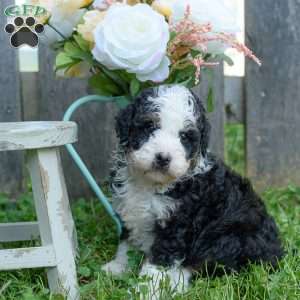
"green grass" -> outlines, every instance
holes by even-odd
[[[271,272],[266,266],[252,266],[249,271],[236,275],[230,275],[215,279],[202,278],[195,281],[187,293],[173,299],[197,300],[236,300],[240,299],[251,300],[263,299],[286,300],[300,299],[300,258],[296,250],[300,248],[300,187],[289,186],[284,189],[274,189],[266,191],[262,195],[270,211],[278,223],[287,252],[286,257],[281,261],[279,271]],[[100,271],[100,265],[112,258],[117,246],[117,239],[113,224],[96,200],[79,199],[72,207],[78,233],[80,258],[78,262],[78,275],[80,284],[82,299],[90,300],[94,299],[105,300],[121,300],[128,299],[127,291],[132,290],[138,281],[137,270],[141,260],[141,255],[135,252],[130,253],[130,264],[133,272],[128,273],[117,279],[107,276]],[[62,299],[62,297],[50,295],[47,284],[44,270],[23,270],[11,272],[0,272],[0,300],[22,299],[26,300],[39,299]],[[0,196],[0,222],[34,220],[35,216],[32,205],[32,195],[30,191],[25,195],[21,196],[19,200],[13,203],[4,196]],[[233,168],[241,172],[243,168],[241,161],[243,157],[243,132],[241,127],[230,126],[226,128],[227,138],[227,150],[226,159]],[[163,300],[171,299],[167,289]],[[21,245],[24,246],[37,244],[35,241]],[[0,248],[5,246],[0,244]]]

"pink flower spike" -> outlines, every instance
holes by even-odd
[[[247,57],[251,59],[255,62],[260,66],[262,65],[260,59],[255,56],[254,54],[248,47],[241,43],[237,41],[235,37],[229,34],[223,33],[219,33],[218,36],[218,40],[226,44],[232,48],[237,50],[238,52],[243,53],[245,57]]]
[[[194,58],[192,61],[193,65],[196,67],[195,78],[195,84],[196,86],[199,82],[199,80],[201,73],[201,67],[206,66],[206,67],[210,67],[215,66],[220,64],[217,62],[205,62],[205,61],[201,56]]]
[[[177,24],[173,24],[171,20],[170,29],[174,34],[174,38],[168,43],[168,56],[176,67],[182,62],[186,63],[186,61],[196,67],[196,73],[195,75],[196,85],[199,81],[199,77],[201,74],[201,66],[207,66],[207,67],[216,65],[219,63],[207,62],[205,61],[205,57],[210,57],[211,53],[208,52],[209,46],[211,42],[223,43],[229,47],[235,49],[251,59],[260,66],[261,62],[248,47],[241,43],[231,34],[220,32],[215,32],[211,24],[210,23],[204,24],[199,24],[190,19],[191,13],[191,9],[190,5],[187,5],[184,17]],[[195,58],[191,57],[192,50],[198,51],[199,55]]]

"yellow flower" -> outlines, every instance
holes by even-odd
[[[176,0],[155,0],[152,4],[152,8],[158,12],[163,15],[167,18],[170,18],[173,12],[172,7]]]
[[[72,67],[65,73],[67,77],[85,78],[89,75],[90,68],[88,64],[84,62],[80,62]]]
[[[82,7],[85,7],[89,5],[94,1],[92,0],[81,0],[82,4],[81,8]]]
[[[57,77],[66,78],[75,78],[73,77],[80,78],[87,78],[89,75],[90,70],[90,66],[85,62],[81,62],[67,69],[62,69],[57,71],[56,74]]]
[[[90,42],[93,43],[94,41],[94,37],[93,32],[94,30],[97,26],[103,20],[105,16],[105,12],[103,12],[96,10],[91,10],[86,13],[83,17],[84,23],[77,26],[77,30],[85,40]]]
[[[92,0],[72,0],[72,1],[75,5],[77,8],[81,8],[86,7],[92,3],[94,1]]]

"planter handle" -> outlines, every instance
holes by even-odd
[[[96,195],[107,212],[114,221],[116,225],[119,236],[121,235],[122,231],[122,224],[120,219],[117,214],[113,209],[108,199],[104,194],[100,187],[93,176],[90,172],[85,164],[72,144],[65,145],[67,150],[81,172],[87,182]],[[103,102],[101,103],[110,102],[115,102],[120,107],[124,107],[129,103],[128,98],[123,96],[117,97],[111,97],[96,95],[90,95],[81,98],[75,101],[67,110],[63,118],[64,121],[70,121],[73,114],[78,108],[87,103],[92,102]]]

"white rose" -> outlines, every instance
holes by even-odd
[[[226,4],[226,0],[177,0],[173,6],[173,10],[172,19],[175,23],[179,21],[183,18],[186,11],[187,6],[190,5],[191,13],[190,18],[196,23],[201,24],[205,24],[209,23],[212,25],[214,32],[222,32],[232,34],[236,34],[241,31],[237,23],[237,11],[234,10],[233,6],[229,6]],[[220,42],[210,42],[208,45],[208,51],[212,53],[222,53],[226,48],[226,46]]]
[[[77,30],[82,36],[84,39],[90,42],[94,42],[94,37],[93,32],[94,30],[101,21],[103,21],[105,14],[105,12],[101,12],[97,10],[93,10],[85,13],[83,17],[84,22],[83,23],[78,25]]]
[[[169,40],[169,27],[163,16],[152,9],[149,5],[143,4],[138,4],[134,6],[122,5],[112,5],[106,15],[102,23],[98,25],[94,32],[95,46],[92,52],[96,60],[111,70],[119,69],[123,69],[130,73],[136,74],[137,78],[142,81],[152,80],[150,81],[160,82],[166,79],[169,75],[169,66],[170,62],[166,55],[167,44]]]

